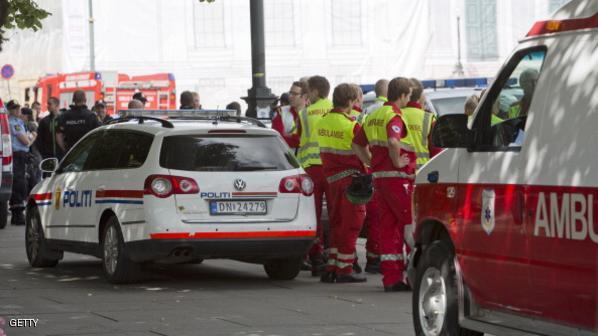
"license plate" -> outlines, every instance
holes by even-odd
[[[210,201],[210,214],[213,215],[265,215],[267,212],[267,208],[266,201]]]

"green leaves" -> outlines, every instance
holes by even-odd
[[[6,29],[32,29],[35,31],[41,29],[42,25],[41,21],[52,14],[40,8],[33,0],[0,0],[0,50],[2,50],[2,43],[7,40],[3,35]]]
[[[21,29],[32,29],[35,31],[41,29],[42,25],[41,21],[52,14],[40,8],[33,0],[8,0],[8,12],[6,20],[0,28],[5,29],[12,29],[16,28]]]

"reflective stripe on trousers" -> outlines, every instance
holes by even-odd
[[[380,260],[383,261],[399,261],[404,259],[404,258],[402,254],[384,254],[380,255]]]
[[[338,149],[327,147],[320,147],[320,153],[324,153],[340,155],[346,155],[351,156],[349,155],[354,155],[354,153],[351,149],[347,150]]]
[[[326,179],[328,183],[333,183],[342,179],[356,174],[360,174],[360,172],[356,170],[352,169],[349,169],[328,177]]]
[[[416,175],[408,174],[404,173],[406,172],[392,171],[381,171],[372,173],[373,178],[382,178],[397,177],[410,179],[414,179]]]

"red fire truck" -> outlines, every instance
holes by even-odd
[[[92,105],[96,100],[103,100],[107,107],[107,113],[111,115],[122,109],[126,109],[134,93],[141,92],[147,98],[146,109],[176,109],[176,96],[175,77],[170,73],[160,73],[148,75],[130,76],[112,71],[90,71],[74,73],[48,75],[39,79],[35,87],[26,89],[25,98],[32,97],[32,101],[40,101],[43,113],[47,110],[47,101],[49,97],[54,96],[60,99],[60,108],[67,108],[72,102],[72,96],[75,90],[82,90],[86,92],[88,105]]]

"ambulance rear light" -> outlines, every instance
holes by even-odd
[[[283,178],[280,182],[279,187],[279,193],[301,193],[305,196],[312,196],[314,189],[314,185],[312,180],[309,176],[305,174],[296,175]]]
[[[585,29],[598,28],[598,13],[597,13],[590,17],[574,19],[556,20],[552,20],[540,21],[535,23],[527,34],[526,37],[538,36],[543,35],[562,32],[580,30]]]
[[[151,175],[146,178],[144,185],[144,194],[149,195],[153,195],[160,198],[166,198],[174,194],[195,194],[199,193],[199,188],[195,180],[185,177],[166,175]]]
[[[8,116],[6,113],[0,113],[0,134],[2,145],[2,150],[1,154],[2,158],[2,165],[5,166],[12,164],[12,152],[11,139],[9,131],[9,127]],[[4,109],[2,105],[0,108]]]

